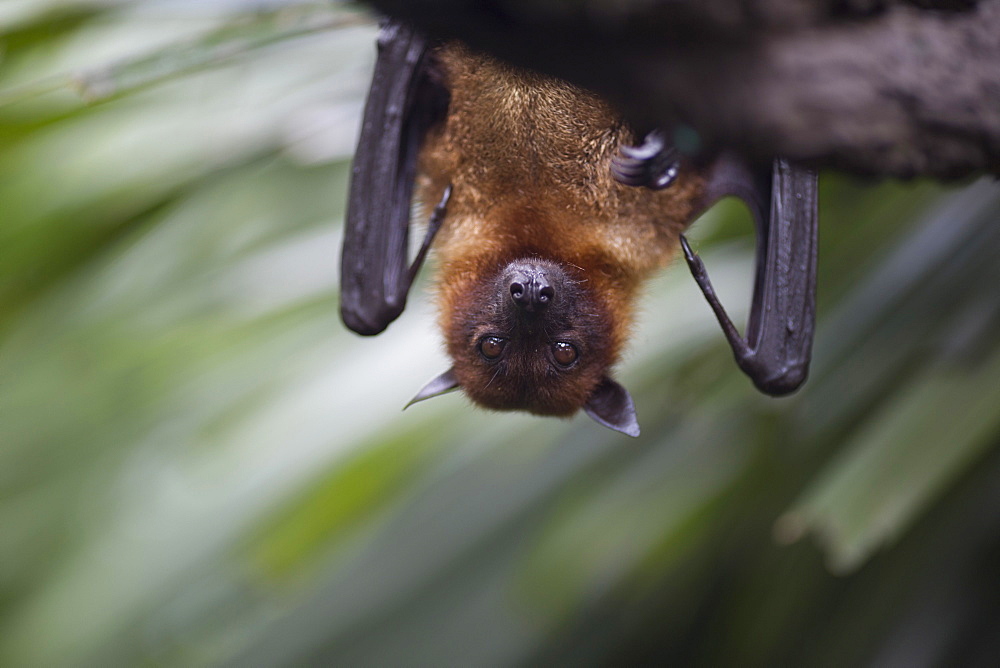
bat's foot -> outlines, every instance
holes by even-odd
[[[678,152],[673,146],[668,146],[662,131],[654,130],[647,135],[640,146],[620,146],[616,155],[612,158],[611,171],[616,180],[627,186],[644,187],[655,190],[666,188],[673,183],[678,174],[680,162]]]

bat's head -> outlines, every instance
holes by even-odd
[[[425,399],[458,386],[476,403],[495,410],[522,410],[541,415],[568,416],[582,408],[603,425],[634,436],[639,432],[631,396],[607,374],[619,354],[615,324],[609,308],[572,266],[535,258],[515,260],[457,292],[451,290],[445,304],[444,323],[448,351],[454,366],[423,389],[413,401]]]

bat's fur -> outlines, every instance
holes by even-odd
[[[687,167],[669,189],[657,191],[620,185],[612,176],[609,163],[619,145],[636,143],[636,137],[607,104],[594,95],[556,80],[513,68],[450,43],[432,54],[451,96],[447,120],[427,137],[421,154],[418,199],[428,208],[439,200],[448,183],[454,186],[445,221],[435,240],[440,321],[459,385],[474,401],[490,408],[527,410],[538,414],[567,415],[581,408],[618,360],[631,325],[635,298],[640,284],[675,255],[679,235],[689,223],[703,194],[704,179]],[[545,316],[543,340],[570,340],[579,349],[579,362],[563,370],[533,344],[530,350],[508,350],[500,360],[484,360],[477,347],[483,335],[508,335],[511,325],[503,315],[504,287],[498,277],[510,262],[542,258],[557,264],[566,277],[560,287],[560,308]]]

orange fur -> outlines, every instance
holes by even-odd
[[[670,260],[678,247],[678,236],[690,221],[704,184],[702,177],[684,168],[676,182],[662,192],[624,186],[613,179],[609,164],[619,145],[637,143],[633,133],[608,105],[594,95],[563,82],[513,68],[452,42],[436,52],[452,96],[446,122],[427,138],[421,155],[417,197],[425,207],[435,204],[449,183],[454,187],[445,218],[434,245],[439,266],[437,287],[442,326],[454,357],[454,317],[466,308],[483,276],[520,257],[543,257],[570,267],[611,325],[602,353],[609,366],[616,363],[632,323],[634,298],[641,283]],[[599,379],[589,377],[583,383],[592,389]]]

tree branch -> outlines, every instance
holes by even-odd
[[[673,127],[680,145],[705,149],[730,146],[762,161],[778,154],[819,167],[835,167],[861,174],[950,178],[981,172],[1000,173],[1000,0],[703,0],[589,0],[482,0],[373,0],[370,4],[441,37],[456,37],[517,64],[553,74],[603,94],[640,128]]]

